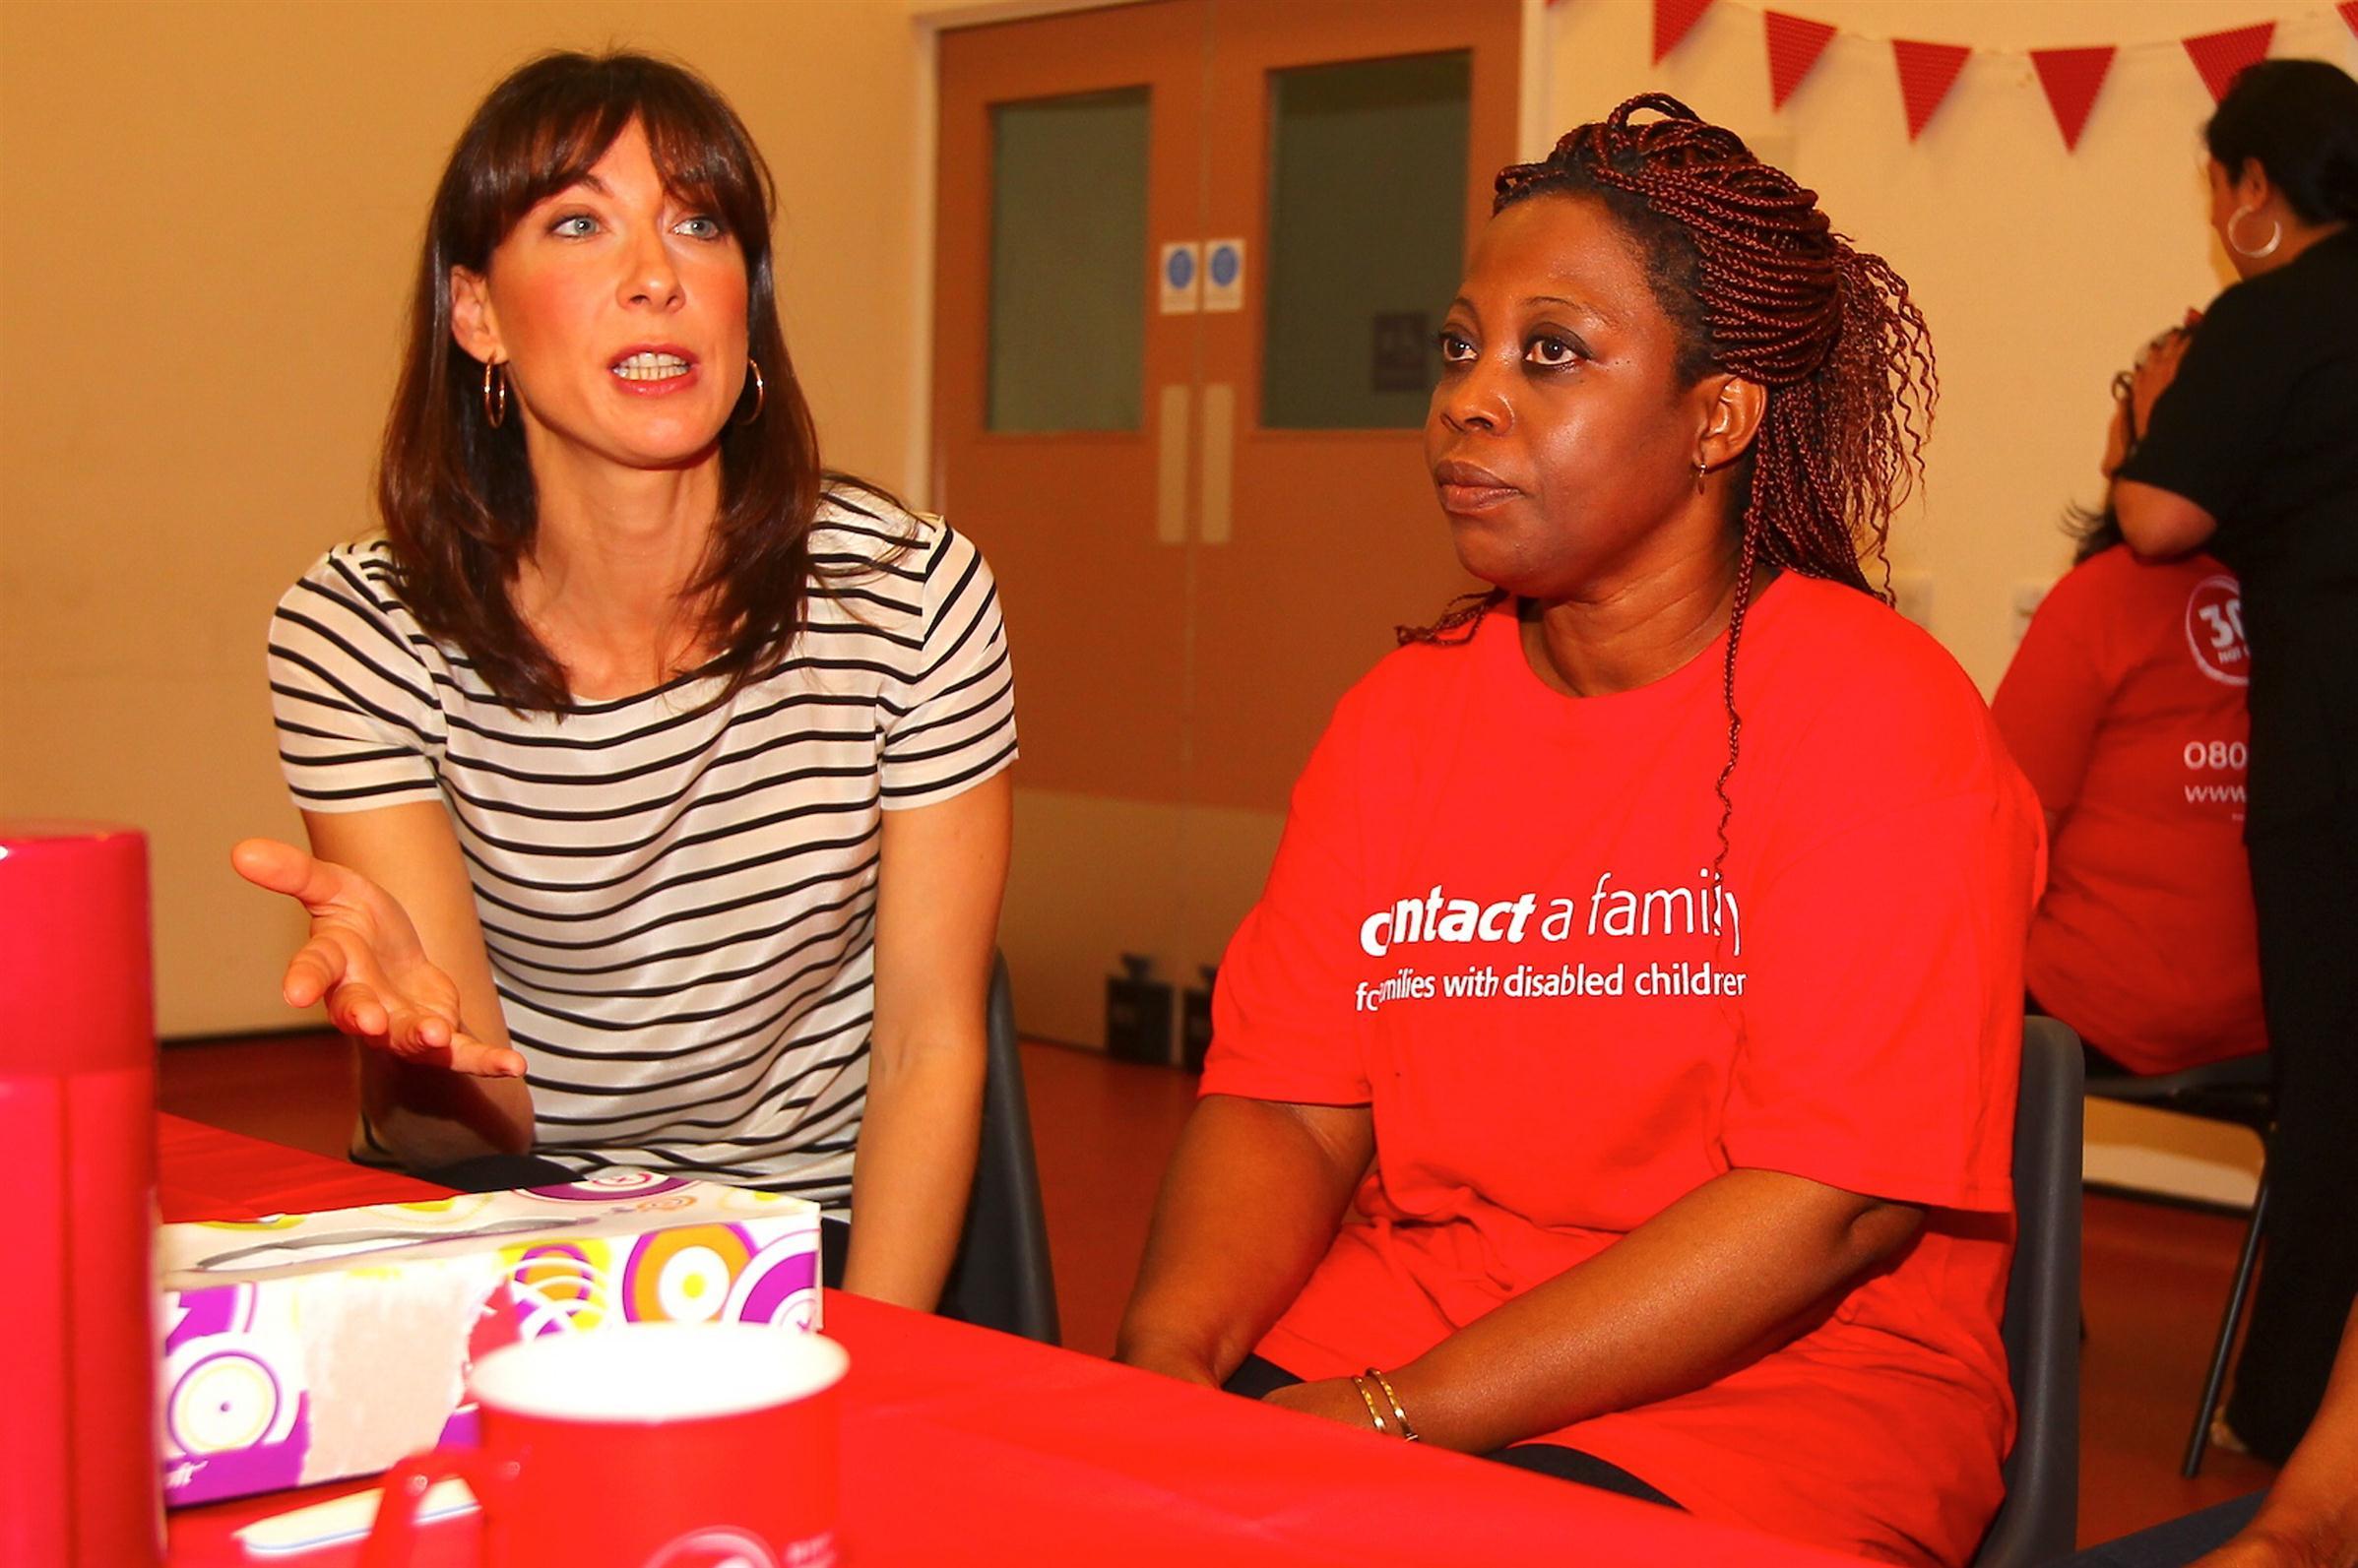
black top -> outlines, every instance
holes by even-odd
[[[2249,835],[2335,818],[2358,823],[2358,230],[2344,229],[2278,270],[2233,284],[2217,298],[2195,335],[2173,384],[2157,401],[2146,437],[2120,474],[2198,502],[2218,521],[2209,550],[2241,576],[2244,623],[2252,660]]]

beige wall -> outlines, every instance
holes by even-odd
[[[925,66],[909,0],[773,0],[769,3],[106,3],[14,0],[0,10],[0,812],[131,821],[153,837],[159,1026],[169,1035],[288,1023],[276,997],[277,971],[300,921],[227,872],[224,849],[239,835],[300,832],[277,777],[262,667],[264,626],[273,600],[324,546],[370,527],[366,479],[391,381],[408,278],[433,179],[467,113],[501,73],[545,47],[628,43],[673,54],[712,77],[742,112],[779,178],[786,327],[833,462],[901,485],[912,482],[928,193],[914,175],[930,145],[917,100]]]

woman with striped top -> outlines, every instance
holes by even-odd
[[[312,849],[250,840],[233,852],[245,877],[302,902],[313,924],[284,986],[363,1043],[358,1154],[489,1186],[628,1167],[794,1191],[861,1220],[842,1279],[854,1290],[929,1309],[952,1262],[976,1151],[985,1057],[985,1006],[1009,842],[1012,680],[991,576],[969,540],[858,483],[825,473],[781,333],[773,288],[769,175],[737,117],[702,80],[645,56],[560,54],[530,63],[493,91],[461,138],[435,197],[378,484],[382,533],[331,550],[280,602],[269,659],[283,763]]]

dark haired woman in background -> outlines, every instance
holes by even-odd
[[[2168,563],[2142,563],[2125,546],[2109,499],[2101,512],[2079,515],[2075,564],[2042,601],[1992,702],[1993,718],[2042,800],[2051,839],[2050,876],[2029,935],[2024,975],[2038,1007],[2069,1024],[2087,1045],[2090,1073],[2161,1074],[2265,1049],[2250,879],[2243,846],[2249,721],[2244,698],[2249,672],[2236,579],[2202,552]],[[2109,480],[2141,439],[2130,396],[2135,372],[2122,373],[2101,470]],[[2147,348],[2162,352],[2184,334],[2176,328]]]
[[[333,549],[280,602],[269,647],[282,757],[314,852],[250,840],[234,852],[241,873],[304,903],[313,924],[285,986],[363,1043],[358,1151],[472,1185],[517,1185],[619,1167],[790,1190],[860,1218],[844,1279],[854,1290],[930,1309],[951,1264],[979,1133],[986,999],[1009,838],[1010,672],[990,577],[970,542],[864,488],[824,475],[774,298],[769,174],[733,110],[698,77],[639,55],[536,60],[497,87],[463,133],[435,196],[377,488],[385,533]]]
[[[2204,547],[2240,576],[2251,661],[2251,756],[2246,836],[2258,912],[2262,995],[2274,1064],[2278,1128],[2271,1152],[2267,1251],[2226,1418],[2229,1438],[2281,1463],[2318,1408],[2358,1279],[2349,1216],[2358,1176],[2358,81],[2322,61],[2267,60],[2244,71],[2207,126],[2213,224],[2242,281],[2220,293],[2184,350],[2152,355],[2133,394],[2148,435],[2120,472],[2113,500],[2124,535],[2141,557],[2170,558]]]
[[[1873,592],[1861,556],[1878,553],[1934,398],[1927,331],[1897,275],[1833,233],[1812,195],[1671,97],[1645,95],[1564,138],[1545,161],[1508,168],[1444,328],[1427,452],[1461,561],[1497,589],[1410,640],[1345,698],[1299,784],[1270,882],[1224,960],[1203,1096],[1173,1163],[1120,1341],[1126,1360],[1331,1418],[1899,1562],[1957,1563],[1970,1556],[1997,1503],[2011,1415],[2001,1337],[2024,929],[2039,876],[2038,808],[1961,670]]]

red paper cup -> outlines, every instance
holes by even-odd
[[[818,1335],[764,1324],[634,1324],[542,1338],[495,1350],[477,1364],[468,1382],[480,1413],[481,1442],[478,1450],[442,1449],[405,1461],[389,1474],[362,1568],[399,1568],[413,1557],[417,1507],[432,1483],[453,1474],[465,1480],[482,1508],[482,1560],[493,1568],[550,1564],[608,1564],[626,1568],[828,1568],[836,1562],[838,1387],[849,1361],[842,1348]]]
[[[0,1567],[151,1568],[162,1559],[163,1528],[157,1429],[155,1286],[155,1059],[146,842],[136,831],[86,824],[0,821],[0,1143],[11,1159],[11,1209],[0,1375],[8,1406],[0,1426]]]

